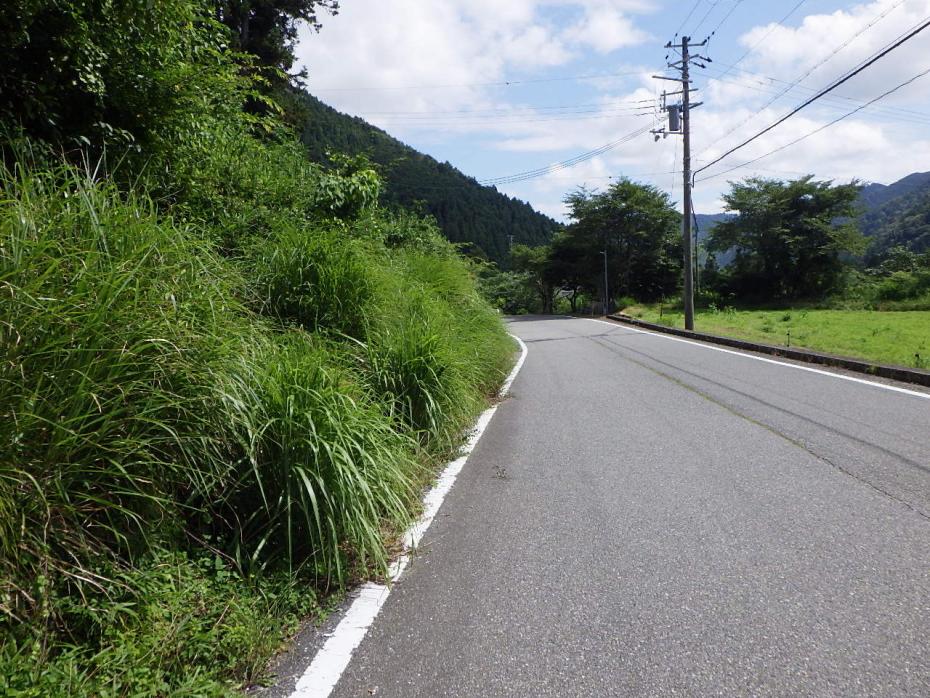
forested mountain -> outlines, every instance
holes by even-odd
[[[303,124],[301,137],[315,160],[324,161],[328,151],[367,155],[381,170],[386,183],[384,198],[386,203],[395,203],[408,207],[422,202],[424,210],[434,216],[448,239],[456,243],[466,243],[466,252],[489,258],[506,267],[511,234],[515,244],[538,245],[546,243],[559,225],[556,221],[536,211],[527,203],[501,193],[496,188],[482,186],[448,163],[442,163],[408,146],[360,118],[340,113],[306,92],[295,92],[294,96]]]
[[[926,191],[930,184],[930,172],[923,173],[913,173],[889,185],[885,185],[878,183],[869,184],[860,191],[860,204],[869,211],[882,206],[892,200],[920,191]]]
[[[859,221],[862,232],[871,239],[867,260],[873,262],[879,260],[891,247],[902,246],[914,252],[924,252],[930,250],[930,173],[915,173],[889,186],[871,185],[863,189],[859,199],[865,210]]]

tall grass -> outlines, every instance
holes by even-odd
[[[372,302],[373,292],[367,260],[356,241],[341,236],[334,230],[308,232],[291,225],[284,225],[268,239],[255,240],[250,247],[248,256],[249,278],[259,310],[285,323],[292,322],[310,331],[321,330],[335,331],[355,337],[364,337],[368,304]]]
[[[53,170],[22,168],[0,174],[0,352],[0,441],[0,635],[12,640],[1,656],[24,682],[77,680],[75,691],[121,693],[118,665],[134,660],[114,647],[139,631],[142,645],[153,639],[135,608],[176,602],[175,586],[162,587],[157,602],[147,580],[177,551],[191,551],[190,563],[173,558],[174,574],[184,577],[205,553],[220,573],[260,585],[284,568],[325,589],[386,570],[391,540],[416,511],[419,489],[428,477],[427,465],[457,447],[465,428],[498,385],[513,351],[497,317],[477,296],[469,267],[433,228],[426,239],[386,248],[391,224],[350,233],[325,221],[305,231],[281,224],[262,242],[249,243],[235,259],[221,255],[198,224],[168,217],[148,196],[96,179],[94,173],[63,165]],[[153,669],[173,691],[200,684],[172,657],[152,652]],[[266,654],[274,648],[255,637],[251,641]],[[182,642],[213,642],[195,633]]]

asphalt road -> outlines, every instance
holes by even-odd
[[[530,347],[526,364],[429,530],[412,565],[398,584],[334,690],[335,696],[930,696],[930,400],[588,320],[527,318],[509,325]]]

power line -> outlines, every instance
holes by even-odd
[[[631,132],[617,140],[603,145],[590,151],[580,154],[566,160],[536,169],[505,176],[480,180],[479,183],[486,186],[491,186],[501,184],[510,184],[547,175],[561,170],[567,169],[605,153],[633,140],[649,131],[651,127],[647,126]]]
[[[715,10],[722,0],[713,0],[707,11],[698,24],[691,33],[696,34],[700,28],[711,14]],[[743,0],[730,0],[734,3],[723,19],[719,22],[717,28],[723,24],[732,14],[736,8]],[[716,33],[716,28],[708,35],[708,39]]]
[[[490,123],[509,124],[600,119],[609,119],[627,116],[635,117],[644,116],[653,116],[654,112],[652,109],[637,108],[636,109],[598,110],[587,110],[557,114],[542,114],[537,118],[533,118],[532,113],[527,113],[495,116],[477,117],[466,116],[462,117],[441,116],[435,117],[428,115],[421,116],[377,117],[379,121],[393,123],[430,126],[431,125],[481,125]]]
[[[930,74],[929,68],[903,82],[866,103],[826,124],[760,156],[740,165],[731,168],[717,174],[706,177],[696,181],[705,181],[722,176],[739,169],[744,168],[798,143],[852,116],[860,111],[894,93],[917,80]]]
[[[543,111],[571,110],[584,108],[605,107],[611,107],[631,105],[651,104],[655,101],[652,97],[647,99],[630,100],[608,103],[593,103],[566,105],[532,106],[514,107],[502,107],[482,109],[468,109],[441,111],[387,111],[365,112],[367,116],[382,115],[393,115],[448,114],[452,115],[463,114],[477,114],[503,112],[508,113],[521,110],[538,112]]]
[[[811,104],[862,72],[879,60],[930,26],[930,19],[924,20],[922,24],[880,51],[854,69],[824,88],[787,114],[757,133],[731,149],[695,172],[697,174],[705,170],[769,132]]]
[[[783,95],[798,91],[808,94],[813,94],[817,90],[800,85],[792,85],[786,81],[767,76],[754,74],[747,71],[740,70],[756,81],[750,83],[713,77],[711,78],[722,83],[736,86],[770,95],[776,94],[777,90],[766,87],[763,82],[774,82],[791,85],[790,90],[781,94]],[[880,105],[872,109],[877,115],[908,123],[921,124],[930,123],[930,113],[923,112],[890,105]],[[839,108],[847,108],[850,103],[862,105],[861,101],[847,95],[835,94],[824,97],[824,101]],[[712,146],[708,146],[703,152]]]
[[[760,45],[780,26],[798,10],[807,0],[800,0],[792,9],[770,28],[768,32],[758,41],[754,44],[738,58],[734,65],[734,67],[740,63]]]
[[[709,38],[713,37],[721,27],[730,17],[734,12],[739,5],[742,4],[743,0],[736,0],[732,6],[725,16],[721,20],[712,31],[708,37]]]
[[[473,87],[508,87],[517,85],[569,81],[608,79],[616,77],[623,77],[644,75],[645,71],[628,71],[619,73],[581,75],[515,80],[506,80],[482,82],[437,84],[431,85],[377,86],[364,86],[329,88],[321,88],[309,87],[310,93],[323,92],[383,91],[407,90],[451,89]]]
[[[689,33],[696,34],[700,28],[719,3],[719,0],[712,0],[708,9],[692,32]]]
[[[678,36],[684,27],[691,18],[698,7],[701,4],[702,0],[696,0],[690,11],[680,25],[675,33],[676,38]]]
[[[800,87],[800,83],[851,43],[885,17],[892,11],[902,4],[907,0],[899,0],[896,4],[885,10],[875,17],[866,25],[860,28],[856,33],[849,37],[829,54],[811,67],[802,75],[794,80],[778,94],[771,98],[768,102],[734,126],[723,135],[701,151],[703,153],[738,130],[755,116],[762,112],[795,87]]]

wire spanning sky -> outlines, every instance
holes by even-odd
[[[829,0],[788,0],[776,3],[751,0],[500,0],[344,0],[339,16],[325,19],[321,34],[303,33],[297,54],[310,75],[309,90],[339,110],[365,118],[405,142],[479,179],[500,181],[498,188],[555,217],[563,217],[562,197],[577,186],[605,187],[613,177],[626,176],[653,184],[680,197],[680,139],[674,136],[656,143],[648,133],[626,138],[654,124],[656,94],[671,84],[650,77],[665,72],[666,43],[678,29],[699,41],[715,31],[703,53],[715,61],[693,73],[702,106],[693,113],[695,168],[707,164],[790,111],[825,86],[930,16],[930,0],[880,0],[858,3]],[[835,91],[707,171],[693,194],[698,212],[718,212],[727,181],[753,175],[788,178],[810,173],[826,179],[891,182],[914,171],[930,171],[930,77],[922,76],[865,108],[858,108],[930,68],[927,33],[905,44]]]

